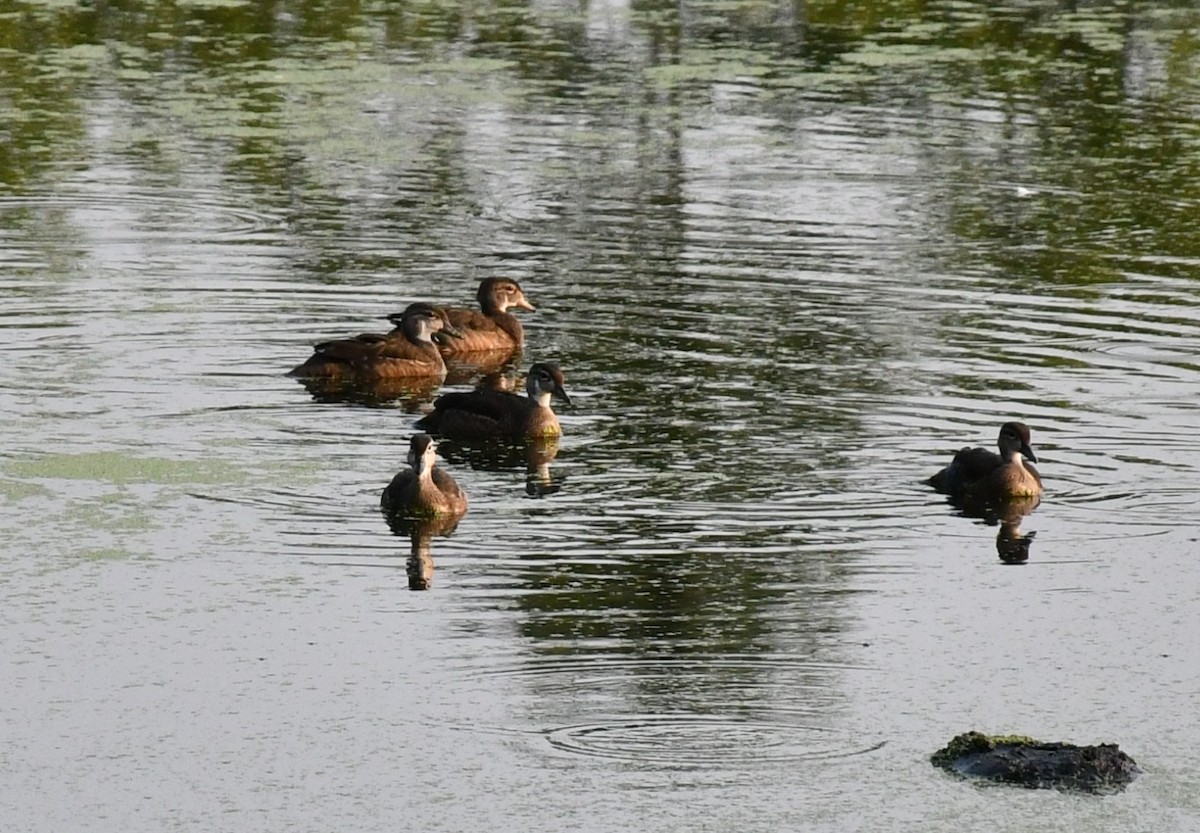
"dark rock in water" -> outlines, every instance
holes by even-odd
[[[1065,743],[1045,743],[1023,736],[989,736],[976,732],[969,732],[953,738],[948,745],[931,756],[934,765],[963,775],[1022,785],[1031,788],[1053,788],[1098,793],[1117,792],[1129,784],[1141,771],[1131,757],[1120,751],[1116,744],[1081,746]]]

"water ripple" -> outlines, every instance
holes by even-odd
[[[280,215],[229,204],[229,194],[209,188],[135,190],[124,185],[120,188],[109,188],[110,183],[98,180],[78,183],[53,192],[0,195],[0,214],[28,214],[32,217],[58,216],[69,217],[81,225],[108,229],[103,244],[110,246],[159,235],[176,242],[181,227],[187,227],[209,239],[245,238],[255,236],[276,237],[284,227],[286,220]]]
[[[886,741],[862,745],[836,731],[812,726],[801,726],[766,720],[728,718],[716,715],[684,714],[635,716],[555,728],[546,732],[546,740],[557,750],[583,756],[615,759],[632,763],[695,767],[699,766],[741,769],[745,767],[863,755],[882,748]]]

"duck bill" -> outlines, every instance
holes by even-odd
[[[1038,460],[1031,447],[1029,444],[1026,443],[1021,445],[1020,451],[1023,456],[1032,462],[1037,463]]]
[[[553,395],[568,405],[572,405],[572,402],[562,385],[556,384],[553,390]]]
[[[512,306],[529,311],[536,311],[536,307],[529,302],[522,296],[512,302]]]

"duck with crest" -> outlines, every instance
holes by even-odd
[[[381,508],[386,514],[425,519],[459,517],[467,512],[467,497],[451,475],[436,466],[436,444],[430,434],[418,433],[411,438],[407,461],[409,468],[398,473],[384,490],[381,499]]]
[[[392,318],[398,326],[388,334],[362,334],[354,337],[324,342],[315,346],[313,356],[289,372],[293,377],[350,378],[367,381],[374,380],[436,376],[445,377],[446,366],[438,347],[432,340],[434,332],[456,337],[457,332],[449,323],[446,315],[431,305],[424,303],[414,303]]]
[[[1033,464],[1037,459],[1032,449],[1030,429],[1023,422],[1011,421],[1001,426],[997,442],[1000,454],[980,447],[964,447],[957,452],[949,465],[939,471],[927,480],[928,485],[958,501],[996,503],[1039,497],[1043,492],[1041,477]]]
[[[482,310],[453,307],[437,308],[445,317],[448,325],[458,333],[459,337],[439,340],[439,347],[444,355],[497,351],[513,351],[524,347],[524,333],[522,323],[509,310],[514,308],[532,311],[536,308],[526,299],[519,283],[513,279],[492,277],[484,279],[479,286],[476,296]],[[401,314],[387,317],[395,323],[400,324]]]
[[[561,426],[551,407],[552,397],[571,405],[570,399],[564,388],[565,378],[559,366],[552,362],[540,362],[531,365],[526,381],[526,396],[505,391],[486,389],[444,394],[434,401],[434,410],[416,423],[419,428],[444,436],[464,439],[487,438],[518,440],[556,437],[561,435]]]

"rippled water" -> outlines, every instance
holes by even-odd
[[[1200,450],[1194,441],[1200,364],[1197,11],[1185,5],[826,4],[543,5],[194,3],[83,7],[17,2],[0,10],[0,329],[2,613],[7,648],[0,659],[0,827],[16,830],[508,830],[956,830],[977,816],[997,830],[1188,829],[1200,815],[1194,714],[1200,681],[1197,540]],[[560,412],[566,434],[553,460],[503,459],[444,444],[445,464],[471,496],[471,510],[454,531],[415,544],[388,529],[377,503],[433,390],[331,402],[284,375],[320,339],[387,328],[381,317],[418,298],[467,303],[488,274],[519,278],[533,304],[522,361],[559,360],[575,405]],[[970,728],[1087,743],[1118,742],[1147,772],[1125,793],[1104,798],[976,787],[931,768],[928,754]],[[993,444],[999,423],[1017,417],[1030,423],[1048,494],[1018,527],[963,517],[921,483],[962,444]],[[1032,532],[1022,564],[1003,563],[996,549]]]

